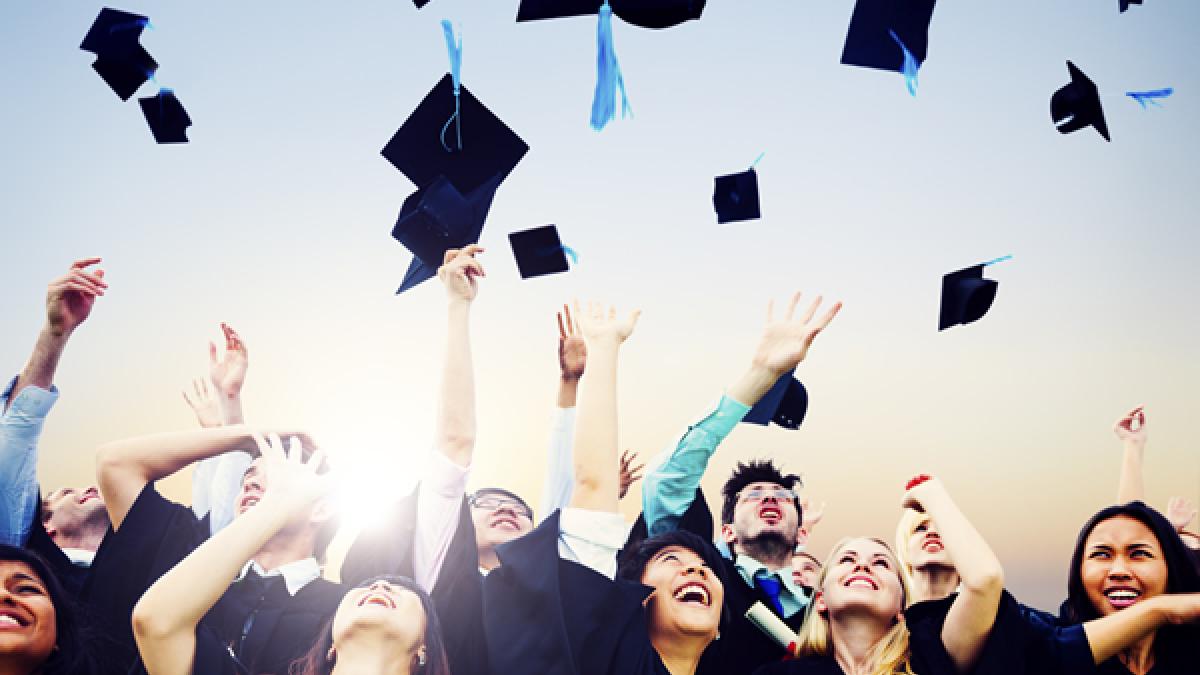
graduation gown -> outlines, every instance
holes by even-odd
[[[344,594],[340,585],[318,578],[292,596],[279,583],[279,593],[268,594],[258,606],[248,634],[241,636],[248,615],[244,605],[228,591],[198,625],[194,673],[228,673],[237,675],[268,673],[286,675],[289,662],[304,655],[316,640],[320,626],[332,616]],[[138,497],[117,532],[110,529],[96,555],[89,585],[89,602],[101,620],[118,628],[120,642],[136,651],[130,620],[135,602],[159,578],[209,537],[208,516],[198,520],[188,507],[168,501],[158,493],[153,483],[148,483]],[[231,641],[235,642],[236,656],[230,653]]]
[[[648,586],[619,579],[611,580],[587,567],[558,557],[559,513],[555,512],[531,533],[496,549],[502,564],[484,579],[484,617],[488,652],[492,673],[508,675],[667,675],[667,670],[649,640],[647,623],[642,604],[652,591]]]
[[[479,570],[478,553],[470,508],[464,495],[460,508],[459,521],[434,587],[430,594],[439,620],[450,669],[453,675],[484,675],[489,672],[484,634],[483,603],[483,576]],[[359,535],[348,552],[341,570],[341,580],[346,587],[355,586],[368,579],[382,575],[414,577],[413,562],[413,547],[415,542],[417,493],[415,491],[395,505],[383,524]]]

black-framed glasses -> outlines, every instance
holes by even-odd
[[[492,494],[487,494],[483,495],[470,497],[468,502],[471,507],[494,511],[503,508],[507,508],[519,515],[532,520],[533,516],[532,510],[526,505],[519,501],[509,498]]]

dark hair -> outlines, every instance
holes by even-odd
[[[56,647],[36,671],[41,675],[92,675],[98,672],[93,651],[91,633],[78,608],[68,595],[48,564],[39,555],[21,548],[0,544],[0,560],[24,563],[39,577],[47,592],[55,610],[56,624]]]
[[[509,498],[517,502],[526,508],[530,514],[530,519],[533,520],[534,511],[523,498],[516,494],[503,488],[495,487],[485,487],[477,490],[470,495],[469,499],[473,503],[475,499],[481,496],[489,494],[498,494]]]
[[[1135,501],[1124,505],[1114,505],[1101,510],[1086,522],[1079,534],[1071,560],[1068,583],[1068,598],[1063,607],[1063,619],[1072,624],[1085,622],[1101,616],[1088,598],[1082,579],[1081,568],[1084,559],[1086,542],[1092,531],[1102,522],[1121,516],[1130,517],[1144,524],[1155,536],[1161,547],[1167,569],[1166,594],[1200,592],[1200,573],[1195,566],[1190,552],[1168,520],[1156,510],[1140,501]],[[1191,663],[1194,659],[1195,644],[1200,644],[1200,627],[1193,625],[1159,627],[1154,642],[1156,660],[1170,663],[1176,659],[1184,659],[1182,663]]]
[[[738,463],[730,477],[723,486],[722,524],[732,524],[739,493],[748,485],[760,482],[775,483],[791,490],[803,485],[800,476],[793,474],[785,475],[769,460],[753,460],[747,463]],[[793,499],[797,514],[797,523],[802,522],[802,511],[799,498]]]
[[[712,543],[697,535],[685,530],[673,530],[641,541],[630,551],[624,552],[619,562],[617,573],[618,578],[640,583],[649,561],[662,550],[671,546],[677,546],[688,549],[700,556],[724,588],[728,588],[730,582],[726,575],[722,557]],[[728,605],[723,604],[721,611],[720,626],[724,627],[729,617]]]
[[[357,584],[354,588],[368,587],[381,580],[406,589],[414,593],[419,599],[425,614],[426,624],[424,639],[426,662],[424,666],[418,666],[414,672],[420,675],[451,675],[445,651],[440,624],[431,597],[411,579],[407,577],[382,575],[374,577]],[[305,656],[293,662],[289,668],[289,675],[330,675],[336,662],[328,658],[328,653],[333,646],[333,625],[335,617],[331,616],[323,625],[315,643]]]

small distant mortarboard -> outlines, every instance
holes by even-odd
[[[1058,90],[1053,94],[1050,102],[1052,118],[1061,134],[1071,133],[1090,126],[1094,127],[1107,142],[1111,140],[1104,115],[1098,88],[1081,70],[1068,60],[1067,65],[1072,81]]]
[[[1129,6],[1132,4],[1142,5],[1143,0],[1118,0],[1120,12],[1123,13],[1128,10]]]
[[[706,5],[706,0],[609,0],[613,14],[628,23],[650,29],[661,29],[675,26],[689,20],[699,19]],[[604,0],[520,0],[517,22],[563,18],[597,14]]]
[[[857,0],[845,39],[841,60],[842,64],[904,73],[905,57],[904,49],[908,50],[918,65],[926,60],[928,45],[928,32],[936,0]]]
[[[103,8],[80,44],[82,50],[96,54],[97,58],[93,64],[94,69],[122,100],[128,100],[157,70],[158,64],[138,41],[148,22],[147,17],[109,8]]]
[[[525,279],[568,271],[567,249],[563,245],[555,225],[551,224],[508,234],[521,278]]]
[[[719,224],[761,218],[757,177],[756,170],[752,167],[744,172],[715,177],[713,200]]]
[[[773,423],[788,430],[797,430],[802,423],[808,408],[808,394],[803,384],[795,378],[793,373],[785,373],[745,416],[742,422],[765,426]]]
[[[157,95],[138,99],[141,108],[154,137],[157,143],[161,144],[170,143],[184,143],[189,142],[185,132],[192,123],[186,111],[171,89],[161,89]]]
[[[943,275],[939,323],[939,331],[955,325],[964,325],[979,320],[988,312],[994,301],[998,290],[998,281],[983,278],[984,267],[1009,259],[1011,255],[986,262]]]

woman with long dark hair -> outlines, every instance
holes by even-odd
[[[27,550],[0,544],[0,672],[24,675],[89,675],[96,672],[87,630],[75,606],[45,561]]]

